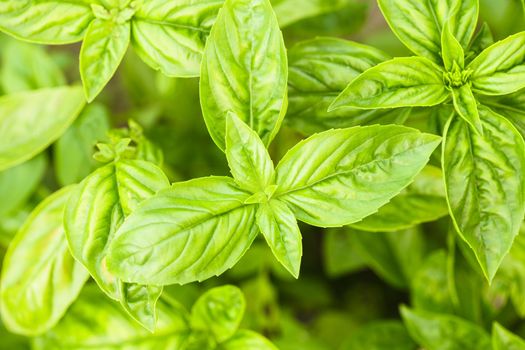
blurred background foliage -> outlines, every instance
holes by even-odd
[[[303,225],[304,257],[299,280],[292,279],[274,259],[264,242],[256,243],[237,266],[223,276],[197,284],[167,287],[164,291],[189,308],[202,292],[213,286],[229,283],[239,285],[247,296],[247,312],[242,325],[260,332],[271,338],[280,348],[288,350],[417,349],[400,319],[399,306],[405,304],[420,310],[458,316],[489,330],[494,319],[519,335],[525,336],[525,237],[521,236],[491,286],[487,284],[469,252],[450,230],[449,217],[394,232],[361,232],[359,227],[321,230]],[[0,258],[16,232],[35,205],[59,187],[78,182],[98,165],[91,159],[95,142],[103,140],[110,127],[124,127],[131,118],[144,127],[146,135],[163,150],[164,168],[172,182],[204,176],[228,174],[227,162],[210,138],[200,112],[197,79],[171,79],[150,69],[130,50],[115,77],[95,102],[88,106],[77,120],[55,144],[32,160],[0,173]],[[299,41],[322,36],[339,37],[375,46],[394,56],[402,56],[410,54],[388,28],[374,0],[272,0],[289,49]],[[78,45],[47,47],[22,43],[1,35],[0,40],[0,93],[5,94],[78,82]],[[481,0],[481,23],[488,22],[496,40],[525,29],[525,23],[520,0]],[[274,160],[279,160],[288,149],[304,136],[293,123],[287,123],[270,148]],[[0,325],[0,349],[29,349],[29,340],[9,333]],[[417,118],[411,118],[411,125],[424,129],[433,129]]]

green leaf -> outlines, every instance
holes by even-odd
[[[359,221],[375,212],[389,201],[414,180],[415,176],[423,169],[431,154],[440,142],[440,138],[433,135],[420,133],[414,129],[398,126],[381,126],[358,127],[327,131],[314,135],[298,144],[287,153],[276,168],[276,182],[279,187],[274,196],[288,204],[298,219],[311,225],[324,227],[346,225]]]
[[[450,23],[451,32],[463,47],[467,47],[475,30],[478,17],[479,7],[478,0],[431,0],[427,1],[413,0],[378,0],[382,12],[390,27],[399,39],[414,53],[432,60],[436,63],[441,63],[441,58],[439,54],[441,50],[441,32],[446,22]]]
[[[212,138],[221,149],[225,148],[226,117],[228,113],[233,113],[257,132],[265,145],[269,144],[276,134],[280,126],[286,110],[286,96],[288,68],[284,43],[275,15],[268,0],[227,0],[221,10],[207,42],[201,69],[200,92],[203,115]]]
[[[293,213],[286,204],[278,200],[270,200],[269,202],[260,204],[257,213],[257,225],[264,236],[274,255],[281,264],[296,278],[298,278],[300,268],[302,252],[302,236]]]
[[[94,348],[104,350],[155,350],[168,348],[173,349],[182,349],[190,335],[189,316],[187,312],[181,305],[174,301],[164,297],[157,302],[158,314],[157,332],[153,334],[140,326],[130,318],[118,304],[107,298],[94,286],[86,286],[76,303],[74,303],[66,315],[54,329],[40,337],[35,339],[33,347],[37,350],[61,350],[65,349],[86,350]]]
[[[408,228],[422,223],[434,221],[448,214],[448,208],[445,196],[445,191],[442,173],[439,168],[432,166],[426,166],[416,177],[413,183],[395,197],[387,204],[379,209],[377,213],[371,215],[356,223],[352,224],[352,227],[366,231],[378,232],[395,231]]]
[[[107,261],[109,269],[125,281],[138,283],[162,285],[178,283],[183,284],[195,281],[200,281],[222,273],[236,264],[252,243],[258,232],[255,222],[256,205],[248,205],[244,203],[251,193],[239,189],[232,179],[224,177],[208,177],[175,184],[142,203],[138,209],[129,216],[120,228],[111,244]]]
[[[366,111],[350,108],[343,108],[330,112],[326,112],[333,99],[343,91],[350,81],[366,70],[391,58],[386,54],[372,47],[345,40],[333,38],[317,38],[298,43],[288,51],[289,69],[289,106],[285,121],[295,129],[308,134],[334,128],[340,128],[370,124],[388,124],[400,121],[408,110],[392,111],[373,110]]]
[[[485,50],[471,62],[468,68],[472,70],[472,74],[470,78],[474,92],[485,95],[503,95],[511,93],[521,89],[525,87],[525,32],[520,32],[495,43]]]
[[[95,98],[103,89],[115,73],[126,52],[130,42],[130,34],[131,28],[129,22],[119,23],[109,20],[102,20],[97,18],[91,22],[86,32],[80,53],[80,71],[86,97],[89,103],[95,99]]]
[[[474,131],[479,133],[483,133],[483,128],[482,123],[480,119],[478,108],[477,101],[469,85],[464,85],[458,88],[451,88],[452,94],[454,107],[459,116],[472,127]]]
[[[492,334],[492,338],[493,350],[525,350],[525,340],[507,330],[502,326],[496,322],[493,325]]]
[[[231,114],[227,116],[225,141],[226,145],[226,156],[233,176],[237,184],[242,188],[250,191],[254,193],[265,191],[268,186],[274,184],[275,176],[274,166],[267,150],[257,134],[241,120],[235,116]]]
[[[366,259],[359,254],[355,242],[356,231],[349,232],[346,228],[342,229],[328,229],[324,235],[323,253],[324,265],[327,276],[336,278],[346,274],[358,271],[366,267]]]
[[[192,308],[191,315],[191,325],[194,330],[208,331],[212,333],[217,342],[222,342],[230,338],[237,330],[241,322],[245,309],[245,299],[240,289],[231,285],[227,285],[214,288],[201,295]]]
[[[152,331],[155,327],[155,319],[154,306],[156,301],[162,289],[145,286],[135,286],[121,285],[121,281],[107,270],[107,260],[108,248],[125,216],[135,209],[142,200],[169,186],[169,182],[163,172],[153,164],[140,160],[120,160],[103,166],[90,175],[77,186],[71,195],[65,214],[65,222],[66,234],[73,256],[87,268],[102,290],[113,299],[121,301],[126,309],[146,327]],[[147,301],[139,305],[151,310],[141,310],[134,299],[137,294],[144,297]],[[131,305],[127,305],[126,300],[131,300]],[[145,319],[138,319],[142,314]]]
[[[0,30],[19,39],[44,44],[65,44],[77,42],[82,40],[86,29],[93,18],[93,15],[88,3],[83,1],[39,0],[5,0],[0,3]]]
[[[482,104],[489,106],[492,110],[508,119],[516,128],[525,139],[525,93],[521,90],[517,92],[509,95],[498,97],[486,97],[481,100]]]
[[[460,118],[451,118],[445,130],[442,160],[450,212],[459,235],[466,241],[473,250],[488,280],[492,280],[501,262],[510,249],[515,237],[518,233],[525,211],[523,176],[525,169],[525,145],[523,139],[510,122],[485,107],[480,107],[480,114],[484,135],[472,133],[467,124]]]
[[[271,343],[268,339],[259,334],[249,330],[240,330],[228,340],[220,344],[217,349],[222,350],[242,350],[246,349],[255,350],[277,350],[277,347]]]
[[[8,214],[22,205],[36,189],[42,178],[46,169],[47,161],[46,157],[43,155],[39,155],[32,159],[19,165],[4,171],[0,172],[0,192],[2,195],[2,199],[0,202],[0,217]]]
[[[488,23],[484,22],[480,29],[473,39],[469,48],[468,53],[468,58],[473,58],[477,56],[484,50],[490,46],[494,43],[494,38],[491,30]]]
[[[198,77],[206,39],[224,0],[181,0],[175,1],[151,0],[145,2],[139,6],[132,20],[132,44],[135,50],[144,61],[155,70],[159,70],[165,75],[175,77]]]
[[[350,336],[343,344],[339,350],[417,350],[418,347],[410,337],[407,331],[402,323],[398,321],[377,321],[365,325],[352,332]]]
[[[300,21],[304,19],[316,17],[321,15],[335,12],[343,10],[345,6],[348,6],[349,0],[311,0],[306,2],[301,0],[272,0],[272,5],[276,13],[280,27],[284,28],[292,24]]]
[[[40,152],[62,135],[62,134],[74,120],[81,111],[85,103],[81,88],[77,87],[59,87],[7,95],[0,97],[0,171],[24,162]]]
[[[28,90],[65,85],[66,81],[64,76],[60,69],[52,58],[42,47],[13,40],[7,43],[2,49],[2,65],[0,73],[0,81],[3,91],[7,93],[14,93]]]
[[[432,106],[437,105],[445,101],[449,95],[443,80],[443,72],[440,67],[425,58],[419,57],[402,57],[387,61],[367,70],[352,81],[338,97],[330,105],[329,110],[345,107],[351,107],[363,109],[389,108],[419,106]]]
[[[464,51],[461,45],[450,31],[450,22],[446,22],[441,35],[441,39],[442,57],[444,65],[446,71],[451,71],[455,65],[456,65],[463,69],[465,64]]]
[[[2,269],[0,299],[3,322],[10,331],[29,336],[33,336],[43,333],[55,325],[64,314],[69,306],[77,297],[89,275],[80,263],[74,260],[69,251],[64,233],[62,221],[64,208],[71,191],[71,187],[66,187],[52,195],[37,206],[11,243],[5,257]]]
[[[402,305],[401,312],[404,322],[411,336],[420,345],[429,350],[463,350],[467,349],[486,350],[491,350],[491,344],[489,336],[481,327],[455,316],[412,310]]]

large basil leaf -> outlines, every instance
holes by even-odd
[[[252,331],[248,330],[240,330],[228,340],[220,344],[217,348],[219,350],[243,350],[247,349],[254,350],[277,350],[277,348],[267,339],[261,335]]]
[[[407,331],[402,323],[398,321],[377,321],[365,325],[352,332],[349,338],[343,344],[339,350],[417,350],[418,347],[410,337]]]
[[[194,304],[191,311],[191,325],[194,330],[210,331],[218,343],[223,342],[232,336],[237,330],[244,314],[246,302],[240,289],[234,286],[228,285],[217,287],[210,290],[203,294]]]
[[[302,236],[293,213],[286,204],[278,200],[270,200],[269,202],[260,204],[257,213],[257,225],[264,236],[274,255],[281,264],[296,278],[298,279],[302,254]]]
[[[367,70],[352,81],[345,89],[333,102],[330,107],[331,110],[343,107],[351,107],[365,109],[388,108],[416,106],[433,106],[444,102],[449,95],[443,80],[443,72],[440,67],[425,58],[419,57],[401,57],[387,61]]]
[[[415,54],[431,59],[436,63],[440,63],[441,39],[441,31],[447,21],[449,22],[451,31],[465,49],[468,45],[476,27],[479,9],[478,0],[429,0],[425,1],[415,0],[378,0],[379,5],[392,30],[401,41]]]
[[[96,143],[105,140],[109,127],[109,117],[107,109],[103,105],[97,104],[90,104],[84,110],[67,131],[58,140],[54,145],[54,167],[58,182],[63,185],[66,185],[79,182],[87,176],[97,165],[92,156]]]
[[[525,350],[525,340],[507,330],[498,323],[494,323],[492,332],[493,350]]]
[[[221,149],[225,148],[226,115],[232,112],[257,132],[264,144],[268,145],[277,133],[285,113],[287,81],[287,60],[283,39],[274,13],[268,0],[227,0],[220,12],[206,45],[201,71],[200,89],[203,114],[209,131],[214,141]]]
[[[58,88],[51,88],[13,94],[0,97],[0,171],[26,161],[44,149],[62,134],[74,120],[81,111],[85,103],[81,87],[60,87]]]
[[[0,192],[2,195],[2,199],[0,202],[0,217],[5,215],[16,209],[23,204],[34,191],[40,182],[46,169],[47,161],[45,155],[39,155],[32,159],[17,166],[4,171],[0,172]]]
[[[13,332],[30,336],[41,334],[55,325],[64,314],[69,306],[77,297],[89,275],[80,263],[75,260],[70,254],[64,232],[62,220],[65,204],[71,192],[71,187],[66,187],[50,196],[34,210],[9,246],[2,268],[0,297],[1,315],[7,328]]]
[[[105,297],[96,287],[88,286],[83,291],[76,303],[74,303],[66,315],[55,328],[42,336],[35,339],[33,347],[37,350],[87,350],[91,349],[110,350],[147,350],[170,349],[183,349],[190,335],[189,315],[183,307],[171,299],[162,297],[157,304],[158,312],[157,332],[153,334],[131,320],[118,304]]]
[[[175,1],[151,0],[145,2],[139,6],[132,20],[132,44],[135,50],[144,61],[153,68],[168,76],[181,77],[191,77],[198,76],[206,39],[214,22],[218,11],[224,0],[181,0]]]
[[[91,22],[86,32],[80,53],[80,71],[86,97],[89,102],[93,101],[98,94],[100,93],[115,73],[126,52],[130,42],[130,22],[120,23],[110,20],[103,20],[97,18]]]
[[[326,111],[333,100],[343,91],[350,81],[366,70],[390,58],[386,53],[372,47],[345,40],[333,38],[317,38],[298,43],[288,51],[289,69],[288,91],[289,97],[289,106],[285,121],[294,128],[308,134],[334,128],[339,128],[370,124],[388,124],[394,122],[398,123],[405,114],[406,110],[395,111],[387,110],[375,110],[367,111],[351,108],[343,108],[330,112]]]
[[[472,83],[472,87],[476,93],[487,95],[505,95],[516,91],[525,87],[525,32],[521,32],[516,34],[512,35],[501,41],[497,42],[486,49],[474,59],[468,67],[472,72],[471,78]]]
[[[326,131],[315,135],[299,143],[287,153],[276,168],[276,182],[279,187],[274,196],[290,205],[292,210],[298,219],[312,225],[321,227],[347,225],[361,220],[365,217],[374,213],[413,181],[415,177],[423,168],[431,154],[440,142],[440,137],[428,134],[423,134],[414,129],[398,126],[379,126],[370,126]]]
[[[233,176],[238,185],[242,188],[257,193],[263,191],[270,185],[274,184],[275,173],[274,166],[270,157],[264,145],[256,133],[237,117],[228,114],[226,126],[226,156]]]
[[[510,249],[515,237],[518,233],[525,211],[524,186],[522,179],[525,171],[525,145],[523,139],[509,121],[485,107],[480,107],[480,114],[484,135],[473,133],[462,119],[456,117],[451,119],[445,130],[443,153],[443,166],[449,206],[452,217],[459,234],[473,250],[487,278],[492,280],[501,262]]]
[[[64,44],[76,42],[82,40],[86,29],[93,18],[92,12],[87,1],[79,0],[68,1],[56,0],[5,0],[0,3],[0,30],[5,32],[19,39],[46,44]]]
[[[403,320],[411,336],[420,345],[429,350],[462,350],[466,349],[487,350],[491,350],[491,344],[490,337],[481,327],[455,316],[412,310],[402,305],[401,310]]]
[[[243,203],[250,197],[250,193],[239,189],[232,179],[224,177],[208,177],[175,184],[142,203],[136,211],[131,214],[120,228],[111,244],[107,262],[109,270],[127,282],[164,285],[178,283],[182,284],[206,279],[222,273],[233,266],[242,256],[254,240],[258,232],[255,222],[256,206]]]
[[[125,309],[149,329],[153,330],[155,326],[154,304],[161,292],[160,288],[144,286],[121,285],[121,281],[107,270],[107,260],[108,248],[125,216],[135,209],[140,202],[160,190],[169,186],[169,182],[163,172],[153,164],[142,160],[120,160],[100,168],[90,175],[76,187],[71,196],[65,214],[65,223],[66,233],[71,251],[74,257],[87,268],[100,287],[107,295],[116,300],[121,300]],[[143,295],[149,302],[142,304],[134,302],[128,303],[129,297],[133,299],[136,294]],[[139,307],[143,305],[146,309]]]
[[[445,191],[442,173],[439,168],[432,166],[426,166],[416,177],[413,183],[395,197],[387,204],[379,209],[377,213],[371,215],[356,223],[352,224],[352,227],[366,231],[378,232],[395,231],[411,227],[421,223],[433,221],[448,214],[448,208],[445,196]]]

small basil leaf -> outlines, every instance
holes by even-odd
[[[494,111],[510,120],[524,138],[525,138],[525,94],[525,90],[521,90],[517,92],[509,95],[498,97],[486,97],[481,100],[482,104],[490,107]]]
[[[493,350],[525,350],[525,340],[507,330],[502,326],[496,322],[494,322],[492,330],[492,338]]]
[[[109,130],[109,117],[107,109],[103,105],[97,104],[91,104],[86,107],[77,119],[58,140],[53,146],[54,154],[54,167],[58,182],[63,185],[66,185],[79,182],[92,172],[97,165],[92,156],[96,143],[106,139],[106,135]]]
[[[492,350],[491,345],[490,338],[484,329],[475,324],[454,316],[421,311],[412,310],[402,305],[401,312],[403,320],[412,338],[420,345],[429,350],[462,350],[466,349],[487,350]]]
[[[80,71],[86,97],[89,103],[95,99],[95,98],[103,89],[115,73],[127,50],[130,40],[130,22],[120,23],[108,20],[102,20],[97,18],[91,22],[87,30],[80,53]]]
[[[145,2],[139,6],[132,20],[132,44],[135,50],[144,61],[155,70],[159,70],[165,75],[175,77],[193,77],[198,76],[206,39],[215,20],[218,11],[224,0],[181,0],[175,1],[151,0]]]
[[[274,183],[275,172],[273,163],[264,145],[257,134],[251,129],[241,120],[232,114],[227,116],[225,141],[226,143],[226,156],[233,176],[238,185],[242,188],[255,193],[263,191],[270,185]]]
[[[58,0],[7,0],[0,3],[0,30],[5,32],[19,39],[44,44],[66,44],[81,41],[84,36],[85,31],[93,17],[93,15],[88,3],[81,1],[70,2]]]
[[[50,196],[35,208],[11,243],[3,263],[1,279],[1,289],[0,294],[1,314],[4,324],[13,332],[30,336],[38,335],[52,328],[64,314],[69,306],[77,297],[89,275],[82,265],[75,260],[70,254],[64,232],[62,220],[65,204],[71,192],[72,187],[66,187]]]
[[[158,314],[157,332],[153,334],[142,327],[132,320],[118,304],[107,298],[94,285],[88,285],[82,292],[78,300],[74,303],[65,316],[55,328],[34,340],[33,345],[36,350],[90,349],[94,348],[108,350],[120,350],[125,349],[134,350],[183,349],[190,335],[189,314],[180,304],[170,299],[162,297],[157,304]]]
[[[478,0],[432,0],[428,1],[412,0],[378,0],[379,6],[392,30],[401,41],[414,53],[432,60],[436,63],[440,63],[441,31],[445,23],[449,20],[451,32],[458,40],[463,47],[467,47],[476,28],[479,9]]]
[[[268,339],[259,334],[249,330],[240,330],[228,340],[220,344],[217,349],[222,350],[242,350],[246,349],[255,350],[277,350],[277,347],[271,343]]]
[[[434,221],[448,214],[448,208],[445,196],[445,191],[441,169],[431,166],[426,166],[416,177],[413,183],[395,197],[387,204],[379,209],[377,213],[371,215],[356,223],[352,224],[352,227],[365,231],[380,232],[395,231],[408,228],[422,223]]]
[[[293,213],[286,204],[278,200],[270,200],[269,202],[260,204],[257,213],[257,225],[264,236],[274,255],[281,264],[297,279],[299,274],[302,252],[302,236]]]
[[[120,228],[111,244],[107,261],[109,269],[125,281],[138,283],[162,285],[178,283],[182,284],[206,279],[222,273],[234,265],[251,245],[258,232],[255,222],[255,205],[243,204],[251,193],[238,189],[233,179],[222,177],[208,177],[175,184],[142,203],[138,209],[129,216]]]
[[[525,210],[523,175],[525,171],[525,145],[523,139],[509,121],[485,107],[480,107],[479,111],[484,132],[483,136],[473,133],[465,122],[457,117],[450,120],[445,130],[442,160],[447,191],[447,198],[454,223],[459,234],[473,250],[488,280],[492,280],[501,262],[509,250],[519,230]]]
[[[491,30],[488,24],[484,22],[479,31],[473,39],[468,52],[468,58],[469,60],[479,55],[482,51],[486,49],[494,43],[494,38]]]
[[[234,286],[228,285],[214,288],[201,295],[193,306],[191,312],[191,325],[193,329],[204,331],[210,331],[218,343],[223,342],[232,336],[237,330],[243,317],[246,302],[240,289]]]
[[[125,283],[121,282],[119,286],[119,297],[121,306],[136,320],[140,323],[147,329],[152,332],[157,331],[157,313],[156,306],[163,289],[161,286],[133,284]]]
[[[343,107],[351,107],[364,109],[387,108],[418,106],[433,106],[444,102],[449,95],[443,80],[443,70],[426,58],[418,57],[405,57],[392,59],[367,70],[352,81],[345,89],[333,102],[328,110],[332,110]]]
[[[287,153],[276,168],[276,182],[279,187],[274,196],[290,205],[298,220],[320,227],[346,225],[359,221],[365,217],[374,213],[413,181],[414,177],[423,169],[431,154],[440,142],[440,138],[434,135],[422,134],[414,129],[398,126],[381,126],[358,127],[327,131],[314,135],[298,144]]]
[[[375,321],[360,327],[351,333],[350,337],[346,340],[340,348],[340,350],[416,350],[419,348],[410,337],[404,325],[399,321]]]
[[[462,119],[468,123],[476,132],[481,133],[483,132],[483,129],[478,110],[477,101],[469,85],[464,85],[458,88],[451,88],[452,94],[454,107],[456,111]]]
[[[51,88],[13,94],[0,97],[0,171],[24,162],[40,152],[62,135],[68,127],[80,113],[85,104],[85,100],[80,87],[60,87],[58,88]]]
[[[200,89],[202,110],[209,131],[214,141],[221,149],[225,148],[226,115],[232,112],[257,132],[265,145],[269,144],[276,134],[280,126],[286,110],[287,62],[284,42],[274,13],[268,0],[227,0],[221,10],[207,42],[201,69]],[[242,24],[250,22],[248,26]]]
[[[497,42],[486,49],[477,57],[471,62],[468,68],[472,70],[472,74],[470,78],[474,92],[485,95],[503,95],[512,93],[525,87],[525,32],[521,32],[510,36],[503,40]]]
[[[465,64],[464,59],[464,51],[461,45],[450,31],[450,22],[446,22],[443,29],[441,36],[442,57],[444,65],[446,71],[451,71],[456,63],[462,70]]]

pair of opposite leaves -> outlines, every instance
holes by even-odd
[[[478,104],[486,96],[495,96],[513,93],[525,87],[525,32],[517,33],[493,45],[487,26],[471,41],[476,25],[479,6],[477,0],[458,0],[450,2],[433,1],[423,3],[413,0],[378,0],[384,15],[394,32],[402,42],[419,57],[393,58],[367,70],[355,78],[331,105],[332,109],[343,107],[366,109],[408,107],[441,105],[452,97],[453,111],[443,110],[448,120],[445,126],[442,160],[448,200],[451,216],[459,234],[472,248],[487,279],[492,280],[503,259],[510,249],[520,227],[525,211],[525,187],[523,183],[525,172],[525,145],[522,137],[511,122],[488,108]],[[476,58],[465,57],[463,47],[470,47]],[[415,26],[421,30],[414,31]]]

